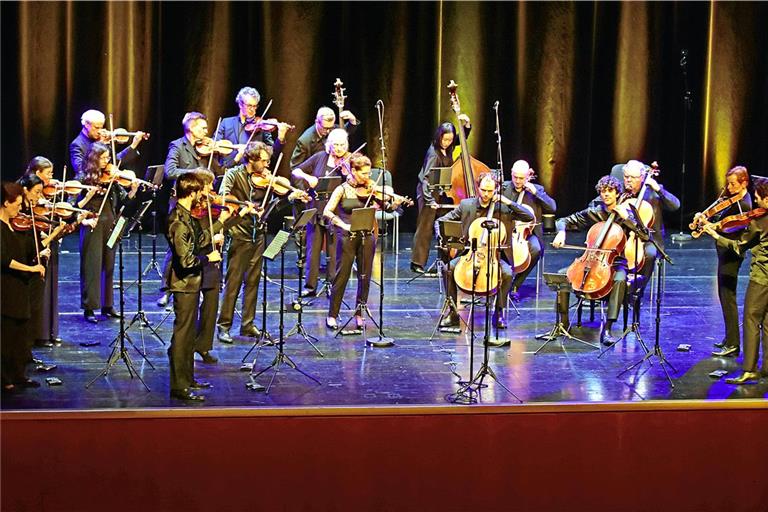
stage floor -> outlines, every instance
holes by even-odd
[[[598,359],[599,350],[571,340],[550,342],[537,356],[533,354],[543,343],[534,336],[550,329],[554,320],[554,294],[542,282],[537,295],[535,272],[525,281],[518,316],[513,309],[508,316],[509,328],[500,334],[511,339],[509,347],[489,349],[489,363],[499,382],[485,378],[486,387],[476,397],[481,404],[552,403],[761,398],[768,396],[768,383],[765,379],[756,385],[735,386],[708,374],[716,369],[738,374],[742,359],[711,357],[712,344],[723,337],[723,326],[716,290],[716,259],[713,242],[705,238],[680,245],[667,242],[667,249],[675,264],[667,267],[661,306],[659,346],[674,368],[671,386],[656,358],[620,376],[621,371],[643,357],[644,351],[632,334]],[[254,341],[237,337],[231,346],[214,341],[214,353],[221,359],[215,366],[196,362],[196,378],[212,382],[204,403],[195,403],[194,407],[445,405],[459,387],[456,381],[469,375],[470,347],[465,334],[439,334],[429,341],[443,303],[437,278],[423,276],[408,284],[413,275],[409,269],[411,234],[401,234],[399,256],[385,251],[384,333],[396,340],[393,348],[368,348],[360,335],[335,337],[324,325],[328,300],[323,296],[304,308],[304,325],[324,357],[320,356],[301,336],[286,338],[285,352],[300,370],[320,381],[320,385],[284,364],[268,392],[248,390],[249,373],[241,369],[243,359]],[[155,305],[161,280],[154,270],[144,279],[144,311],[161,336],[162,342],[145,329],[140,331],[137,323],[128,332],[135,347],[128,345],[130,357],[151,391],[147,391],[137,378],[131,378],[122,360],[102,377],[112,341],[119,332],[119,321],[103,319],[95,326],[83,321],[79,295],[77,237],[67,238],[61,252],[60,291],[62,346],[34,349],[35,356],[58,367],[50,372],[29,372],[44,386],[2,395],[4,410],[150,408],[189,407],[187,403],[169,398],[167,346],[171,336],[173,316]],[[269,265],[267,329],[277,338],[279,331],[279,260]],[[655,341],[655,304],[647,292],[641,312],[641,336],[651,349]],[[135,234],[124,246],[125,286],[135,281],[138,269]],[[548,250],[543,263],[544,272],[555,272],[567,266],[577,253]],[[600,308],[594,322],[589,322],[589,310],[584,308],[584,326],[572,330],[573,335],[598,344]],[[473,368],[476,372],[483,360],[483,309],[477,313]],[[277,349],[265,347],[245,359],[259,369],[270,365]],[[285,252],[286,286],[296,288],[295,251]],[[125,294],[127,321],[137,312],[137,288],[134,284]],[[378,322],[379,286],[371,286],[370,308]],[[750,260],[742,266],[738,297],[741,308]],[[345,302],[354,306],[355,279],[349,282]],[[285,332],[296,324],[296,312],[285,312]],[[151,241],[144,235],[143,268],[149,262]],[[271,369],[255,380],[266,387],[274,374]],[[158,258],[162,264],[166,242],[158,237]],[[45,377],[59,377],[61,386],[46,386]],[[683,342],[692,345],[688,353],[676,350]],[[345,321],[352,312],[343,309],[339,320]],[[286,289],[287,305],[297,296]],[[80,342],[100,342],[99,346],[83,347]],[[378,255],[373,279],[379,282]],[[584,236],[574,235],[568,242],[578,243]],[[369,322],[369,336],[377,331]],[[240,332],[237,323],[231,334]]]

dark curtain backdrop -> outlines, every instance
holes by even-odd
[[[2,173],[3,179],[16,179],[31,156],[44,155],[54,160],[58,174],[67,160],[67,147],[80,128],[79,115],[90,107],[114,114],[117,126],[150,131],[152,139],[142,145],[143,166],[163,162],[169,141],[182,135],[180,122],[185,111],[198,110],[207,114],[212,131],[218,117],[236,113],[235,94],[244,84],[258,88],[265,102],[274,99],[270,114],[297,125],[287,144],[287,158],[299,133],[312,122],[317,107],[331,104],[334,79],[341,78],[347,89],[347,105],[364,123],[350,144],[354,147],[367,140],[366,151],[379,166],[381,159],[375,101],[384,100],[387,158],[398,192],[412,195],[423,156],[438,121],[454,120],[445,87],[451,78],[458,83],[462,110],[471,116],[475,127],[469,141],[472,155],[496,167],[493,102],[499,100],[505,174],[515,159],[527,158],[558,203],[560,215],[582,207],[594,195],[593,184],[616,163],[632,158],[660,162],[662,182],[679,195],[684,187],[687,214],[709,203],[724,182],[725,170],[740,163],[757,174],[768,175],[768,5],[762,3],[690,2],[520,2],[386,2],[236,2],[232,3],[134,2],[2,2]],[[683,159],[683,80],[679,53],[688,49],[688,82],[693,98],[688,121],[685,185],[680,178]],[[413,226],[416,210],[410,208],[405,226]],[[677,228],[677,215],[667,222]]]

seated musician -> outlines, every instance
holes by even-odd
[[[437,191],[431,192],[428,179],[431,169],[435,167],[452,167],[454,160],[454,150],[457,140],[455,126],[449,122],[444,122],[436,130],[431,143],[426,153],[422,167],[419,173],[416,194],[419,212],[417,222],[417,227],[413,241],[413,249],[411,259],[411,271],[418,273],[423,273],[428,257],[433,233],[432,231],[441,197]],[[460,118],[467,138],[471,129],[470,118],[465,114],[460,114]]]
[[[458,206],[438,219],[434,225],[435,232],[439,234],[439,223],[445,221],[461,221],[464,237],[468,235],[470,226],[475,220],[486,215],[493,200],[498,198],[498,184],[493,174],[487,173],[480,176],[478,182],[478,196],[462,200]],[[498,329],[506,329],[506,321],[504,315],[505,302],[512,284],[513,273],[511,267],[505,261],[500,261],[501,279],[494,312],[493,323]],[[446,275],[446,289],[453,302],[450,313],[441,323],[440,327],[453,327],[459,325],[460,320],[455,307],[457,296],[457,286],[454,280],[453,271],[461,257],[457,257],[450,261]],[[498,208],[497,212],[503,223],[507,220],[527,222],[533,221],[533,217],[530,212],[504,196],[500,196],[501,204]]]
[[[600,201],[594,205],[556,221],[557,234],[552,243],[553,247],[558,248],[564,246],[566,239],[566,230],[577,231],[585,230],[600,222],[606,221],[614,211],[618,215],[616,221],[626,233],[637,228],[626,202],[619,207],[618,202],[622,187],[621,183],[616,179],[610,176],[604,176],[598,182],[595,188],[600,195]],[[606,321],[601,331],[600,338],[602,344],[608,346],[614,344],[617,340],[611,330],[618,317],[620,307],[625,295],[627,274],[627,264],[622,252],[613,261],[614,276],[613,283],[609,297]],[[561,320],[566,327],[568,326],[568,314],[569,292],[564,291],[558,302],[561,306]]]
[[[511,294],[513,300],[519,300],[518,290],[526,278],[537,265],[543,251],[542,241],[543,235],[543,229],[541,223],[544,214],[554,214],[556,209],[556,201],[546,194],[543,186],[531,182],[534,175],[534,171],[525,160],[518,160],[513,164],[511,181],[503,183],[501,194],[519,204],[529,206],[533,212],[534,218],[537,223],[526,239],[530,258],[530,264],[526,269],[518,273],[513,280]],[[503,252],[507,261],[512,262],[513,255],[510,247]]]

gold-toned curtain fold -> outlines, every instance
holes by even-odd
[[[187,71],[179,80],[188,81],[185,111],[198,111],[208,116],[209,134],[213,136],[218,117],[227,117],[238,111],[235,102],[236,91],[232,91],[227,79],[232,53],[230,46],[232,26],[231,19],[231,4],[227,1],[208,6],[205,22],[194,45],[187,48],[189,54],[182,57],[196,56]],[[172,55],[164,55],[159,58],[167,59],[167,64],[173,66],[180,56]],[[177,121],[181,127],[181,117]]]

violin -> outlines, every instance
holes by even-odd
[[[43,195],[50,198],[62,192],[69,195],[75,195],[79,194],[81,190],[90,190],[98,187],[89,185],[85,185],[76,180],[71,180],[63,182],[53,179],[43,186]]]
[[[49,219],[36,215],[35,214],[34,219],[31,215],[21,212],[19,212],[17,216],[10,219],[12,227],[17,231],[28,231],[34,229],[41,231],[49,230],[49,225],[55,223]]]
[[[80,213],[84,214],[88,217],[94,215],[93,212],[77,208],[64,201],[55,203],[41,199],[33,208],[35,215],[48,216],[54,215],[62,219],[67,219],[76,213]]]
[[[135,172],[128,170],[121,170],[113,164],[108,164],[106,168],[102,170],[102,172],[99,178],[99,183],[102,185],[107,185],[112,181],[116,182],[124,187],[128,187],[137,182],[140,186],[157,190],[159,187],[153,183],[137,178]]]
[[[194,218],[200,219],[207,218],[209,206],[212,218],[218,218],[221,212],[226,210],[231,214],[236,210],[237,206],[250,206],[254,203],[238,200],[234,195],[227,195],[223,196],[215,193],[209,193],[207,197],[203,198],[190,212]]]
[[[150,133],[138,131],[130,132],[123,128],[118,128],[112,131],[104,129],[99,130],[100,141],[104,143],[110,143],[114,140],[115,143],[124,144],[129,142],[129,140],[137,135],[141,134],[143,140],[148,140],[150,137]]]
[[[247,132],[261,131],[272,132],[284,125],[287,131],[293,131],[296,126],[282,122],[274,118],[266,119],[258,116],[251,119],[246,119],[244,130]]]
[[[397,202],[409,206],[413,206],[414,204],[413,200],[409,197],[396,194],[391,186],[384,185],[382,191],[382,186],[374,184],[373,180],[369,180],[368,183],[355,186],[355,191],[358,198],[366,200],[370,197],[372,197],[379,202]]]
[[[305,203],[310,201],[311,197],[307,192],[292,186],[288,178],[274,175],[266,171],[265,173],[260,175],[252,174],[250,176],[251,183],[255,188],[264,189],[271,187],[275,194],[282,196],[295,192],[298,193],[298,199]]]
[[[228,155],[235,151],[239,151],[245,148],[247,144],[236,144],[226,139],[217,140],[215,141],[209,137],[205,137],[202,139],[195,142],[195,149],[200,156],[209,156],[213,153],[217,153],[221,155]]]
[[[724,233],[732,233],[746,228],[752,220],[765,216],[768,212],[765,208],[758,208],[742,213],[728,216],[715,223],[712,224],[716,229]],[[697,235],[691,234],[696,237],[701,235],[700,231]]]
[[[738,193],[729,197],[719,197],[706,209],[702,212],[695,214],[693,222],[689,224],[689,228],[692,230],[691,237],[698,238],[703,233],[703,229],[708,219],[742,200],[747,195],[747,189],[745,188]]]

